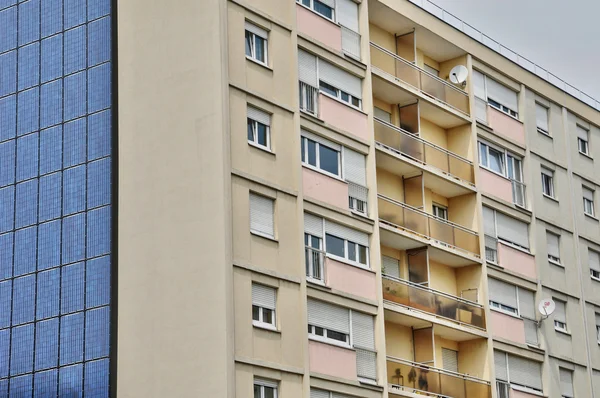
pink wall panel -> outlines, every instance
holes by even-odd
[[[495,131],[508,137],[521,144],[525,144],[524,127],[521,122],[497,110],[492,107],[488,106],[488,123]]]
[[[373,300],[376,300],[376,279],[374,273],[352,265],[346,264],[328,258],[326,259],[327,279],[327,284],[329,287],[355,295]]]
[[[491,331],[493,335],[508,340],[519,343],[526,344],[524,324],[523,320],[493,310],[490,311],[491,319]]]
[[[535,262],[534,256],[514,248],[499,243],[498,248],[498,260],[500,266],[507,269],[534,279],[537,278]]]
[[[353,350],[340,347],[311,340],[309,340],[309,363],[310,371],[324,374],[350,380],[357,380],[356,354]]]
[[[510,398],[538,398],[541,396],[524,392],[512,389],[511,388],[510,394]]]
[[[368,126],[367,115],[327,96],[322,94],[319,95],[320,114],[320,118],[329,124],[354,135],[364,140],[368,141],[370,136]]]
[[[303,191],[304,195],[343,209],[349,209],[348,188],[348,184],[342,181],[318,172],[306,167],[302,167],[303,185]]]
[[[500,176],[482,168],[480,168],[479,179],[477,184],[483,192],[488,193],[506,201],[512,204],[512,186],[510,181]]]
[[[297,23],[298,31],[305,34],[330,47],[340,52],[342,51],[341,27],[336,24],[299,5],[296,6]]]

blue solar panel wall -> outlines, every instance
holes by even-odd
[[[111,133],[111,33],[111,0],[0,0],[0,397],[107,397],[109,393],[110,316],[111,312]]]

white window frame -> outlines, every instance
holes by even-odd
[[[492,99],[488,97],[487,101],[490,106],[512,117],[513,118],[518,120],[518,112],[511,109]],[[486,94],[487,96],[487,91]]]
[[[263,237],[268,239],[275,240],[276,232],[276,218],[275,214],[276,210],[276,199],[257,193],[253,191],[249,191],[249,197],[250,199],[253,195],[256,196],[262,197],[271,201],[273,205],[273,212],[272,216],[273,222],[273,230],[272,234],[259,231],[252,228],[251,214],[250,217],[250,233],[254,235]],[[249,210],[251,213],[251,203],[249,203]]]
[[[561,235],[559,234],[557,234],[551,231],[546,230],[546,234],[548,235],[549,234],[556,236],[558,240],[558,243],[559,257],[557,258],[553,256],[548,253],[548,261],[556,265],[562,266],[561,262],[560,261],[560,247]]]
[[[578,134],[577,139],[577,144],[579,153],[585,156],[590,157],[589,144],[589,137],[590,133],[589,129],[586,128],[578,124],[577,125],[577,129],[579,132],[579,129],[584,130],[586,133],[587,139],[582,139]]]
[[[600,281],[600,271],[594,270],[595,269],[590,269],[590,274],[591,278],[595,280]]]
[[[519,170],[521,175],[515,176],[514,181],[523,182],[523,174],[522,158],[510,152],[503,148],[483,140],[478,140],[478,148],[479,166],[487,170],[510,180],[514,179],[509,176],[508,162],[519,162],[520,164]],[[501,153],[502,169],[501,173],[495,170],[490,167],[490,149]],[[483,163],[483,157],[480,155],[484,149],[487,161],[487,164]],[[517,169],[513,163],[513,170]]]
[[[546,136],[551,137],[551,135],[549,131],[550,123],[550,108],[547,106],[541,103],[536,101],[535,104],[537,109],[538,106],[545,109],[546,115],[546,123],[548,127],[548,130],[545,129],[537,125],[537,121],[536,123],[536,127],[538,132],[545,135]]]
[[[307,232],[304,232],[304,236],[308,243],[309,244],[305,244],[305,247],[315,250],[323,251],[324,252],[323,248],[324,244],[324,239],[319,236],[313,235]],[[322,259],[323,264],[320,264],[319,270],[321,274],[321,278],[314,278],[314,265],[309,268],[309,275],[307,275],[307,279],[312,282],[324,285],[325,281],[325,276],[324,263],[325,259],[323,255]],[[319,247],[315,248],[310,245],[312,238],[318,239],[319,243]]]
[[[335,7],[332,8],[323,3],[319,1],[319,2],[320,3],[327,7],[332,9],[332,18],[330,18],[320,13],[316,10],[314,5],[315,1],[319,0],[308,0],[309,4],[308,6],[304,4],[302,0],[296,0],[297,3],[302,6],[310,10],[320,16],[326,19],[335,23],[336,23],[336,16],[337,18]]]
[[[369,258],[369,247],[350,241],[349,240],[333,234],[325,232],[324,237],[326,238],[323,240],[324,244],[324,250],[327,256],[331,258],[341,260],[344,262],[348,262],[361,268],[370,269]],[[331,236],[344,241],[344,257],[342,257],[327,251],[327,235]],[[355,245],[355,252],[358,258],[359,251],[359,247],[364,247],[366,251],[366,264],[364,264],[355,259],[355,260],[349,258],[349,251],[348,249],[350,245]]]
[[[275,381],[273,381],[255,377],[253,382],[253,386],[259,386],[260,388],[260,398],[265,398],[265,388],[270,388],[274,390],[274,395],[273,393],[274,398],[278,398],[278,383]]]
[[[517,317],[520,317],[519,308],[516,308],[511,307],[496,301],[494,301],[490,299],[489,302],[490,308],[495,310],[499,312],[505,313],[505,314]],[[517,301],[517,307],[518,307],[518,299]],[[518,292],[517,295],[518,297]]]
[[[270,126],[257,121],[247,116],[247,120],[251,121],[252,125],[253,139],[248,141],[249,144],[268,151],[271,152],[271,143],[270,134],[271,136]],[[258,124],[265,126],[266,134],[266,146],[259,143],[258,140]]]
[[[558,331],[564,333],[569,334],[568,326],[566,321],[567,313],[567,307],[568,303],[561,300],[559,300],[553,299],[557,302],[563,303],[564,304],[564,308],[565,322],[559,321],[555,319],[553,320],[554,326],[555,331]]]
[[[249,34],[251,38],[250,51],[250,55],[245,54],[247,59],[265,66],[268,66],[268,33],[264,35],[260,35],[255,32],[245,29],[245,35]],[[257,38],[263,39],[263,44],[264,60],[258,59],[256,54]],[[246,23],[254,26],[262,31],[265,30],[248,21]],[[243,38],[246,40],[246,37]]]
[[[583,206],[584,214],[593,217],[595,217],[595,208],[594,204],[595,200],[595,190],[588,187],[584,185],[582,185],[582,191],[583,191],[587,190],[591,192],[592,196],[592,200],[587,199],[584,195],[583,198]],[[588,206],[590,210],[592,211],[588,211]]]
[[[302,164],[306,167],[327,175],[337,179],[342,179],[342,170],[343,166],[342,159],[342,152],[337,149],[313,140],[304,136],[301,136],[301,146],[304,150],[304,157],[302,160]],[[337,152],[337,156],[338,170],[339,174],[334,174],[320,167],[320,147],[322,146],[326,147],[331,150]],[[308,145],[308,141],[315,143],[315,159],[316,165],[311,165],[309,162]]]
[[[432,203],[432,213],[434,217],[447,221],[448,221],[448,207],[437,203]]]
[[[550,198],[555,199],[554,178],[554,170],[549,169],[542,166],[541,169],[541,173],[542,191],[543,195]],[[546,178],[548,181],[548,188],[549,192],[545,192],[546,190]]]
[[[335,99],[342,102],[347,105],[358,110],[362,111],[362,100],[324,81],[319,80],[319,92],[322,94]],[[321,88],[323,84],[330,87],[336,93],[333,94]],[[353,99],[357,101],[358,105],[355,105],[352,101]],[[347,96],[348,100],[343,99],[343,95]]]
[[[347,334],[336,330],[308,324],[308,334],[310,339],[323,342],[329,344],[350,348],[352,347],[350,335],[352,333],[351,323],[350,321],[350,334]],[[344,342],[340,340],[328,337],[328,331],[330,331],[344,335],[346,337],[346,341]],[[323,331],[323,335],[316,334],[317,328],[322,329]]]

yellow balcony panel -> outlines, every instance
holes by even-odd
[[[431,259],[450,266],[459,267],[481,262],[479,251],[479,235],[475,232],[461,226],[430,215],[420,210],[382,195],[378,195],[378,206],[381,244],[398,250],[407,250],[429,245]]]
[[[374,130],[377,151],[376,156],[377,167],[384,169],[396,175],[408,177],[424,172],[425,186],[448,198],[475,192],[474,177],[474,166],[471,161],[393,125],[375,118]]]
[[[390,396],[417,397],[427,396],[431,397],[474,398],[491,398],[492,394],[490,382],[464,374],[457,373],[402,359],[389,356],[387,358],[388,391]]]
[[[432,315],[461,325],[475,328],[485,331],[486,327],[486,319],[484,309],[482,305],[432,289],[428,287],[390,276],[384,276],[382,279],[382,285],[383,297],[385,301],[402,306],[408,307],[414,310]]]

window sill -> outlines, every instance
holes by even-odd
[[[551,264],[559,267],[565,269],[565,266],[563,265],[559,262],[549,259],[548,258],[548,262]]]
[[[278,244],[279,242],[275,237],[271,236],[268,235],[257,231],[252,231],[252,230],[250,231],[251,235],[252,235],[263,238],[269,240]]]
[[[540,128],[537,128],[538,133],[542,134],[543,135],[548,138],[553,139],[553,138],[548,131],[544,130]]]
[[[544,397],[543,393],[539,391],[529,388],[522,386],[521,386],[510,384],[511,389],[527,393],[535,395],[542,397]]]
[[[332,345],[341,348],[349,350],[355,352],[355,350],[348,344],[344,344],[344,343],[314,335],[309,335],[308,339],[314,341],[319,342],[325,344]]]
[[[324,281],[318,279],[310,278],[312,277],[307,277],[306,279],[307,283],[315,285],[321,287],[325,288],[330,289],[325,283]]]
[[[599,219],[595,216],[588,213],[583,212],[585,216],[590,218],[598,222],[600,222],[600,219]]]
[[[272,73],[275,71],[271,68],[271,67],[266,64],[255,59],[246,55],[246,60],[247,60],[268,70]]]
[[[366,113],[361,109],[355,106],[329,94],[319,89],[319,93],[322,95],[327,97],[345,106],[350,108],[355,111],[359,112],[366,116],[367,116],[367,113]],[[362,97],[360,100],[361,100],[362,103]]]
[[[276,333],[281,334],[281,331],[279,330],[274,326],[270,324],[265,323],[256,321],[253,320],[253,327],[260,329],[261,329]]]
[[[559,333],[566,335],[570,337],[572,337],[571,333],[566,330],[557,328],[555,326],[554,330]]]
[[[555,198],[555,197],[548,195],[544,193],[543,192],[543,197],[544,197],[557,203],[559,203],[558,199]]]
[[[370,269],[368,265],[366,265],[341,257],[328,253],[326,255],[327,258],[343,263],[363,270],[369,272],[374,273],[376,272],[371,269]]]
[[[348,183],[345,181],[340,177],[336,175],[316,167],[306,163],[302,162],[302,166],[306,168],[334,179],[344,183],[344,185]]]
[[[600,278],[596,277],[592,275],[590,275],[590,277],[591,279],[596,281],[599,282],[600,282]]]
[[[494,311],[508,316],[512,317],[516,319],[522,320],[522,318],[517,314],[507,311],[498,308],[492,307],[490,304],[490,311]]]
[[[580,155],[581,155],[587,158],[592,161],[594,160],[593,157],[588,154],[581,151],[578,151]]]
[[[263,146],[259,144],[253,143],[255,142],[248,141],[248,145],[252,147],[256,148],[262,151],[272,155],[275,156],[276,154],[267,147]]]
[[[529,255],[533,256],[533,255],[530,250],[524,248],[520,246],[514,244],[510,242],[504,241],[505,240],[498,239],[498,243],[499,243],[505,246],[522,252]]]

